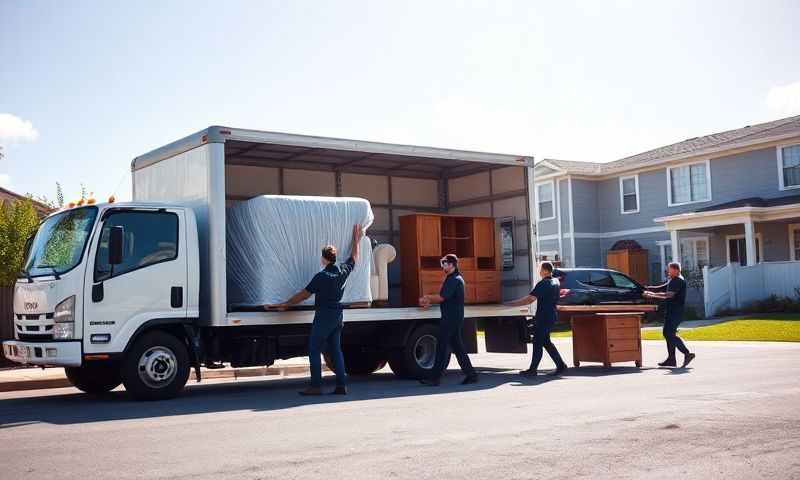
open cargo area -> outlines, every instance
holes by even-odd
[[[281,195],[365,198],[370,202],[374,218],[367,235],[378,245],[393,245],[398,257],[388,265],[388,293],[378,309],[371,308],[373,319],[392,320],[406,315],[398,311],[391,313],[386,310],[403,307],[400,232],[400,218],[410,214],[457,215],[492,218],[502,240],[498,241],[497,269],[501,291],[495,297],[501,300],[524,295],[532,285],[532,233],[529,219],[532,208],[532,157],[351,140],[217,127],[211,127],[135,159],[132,166],[134,200],[176,202],[190,206],[197,216],[200,247],[200,323],[214,326],[293,322],[287,312],[245,312],[233,307],[227,296],[228,276],[226,260],[227,209],[260,195]],[[519,309],[509,312],[496,304],[493,310],[476,305],[467,307],[467,316],[520,315]],[[432,258],[460,246],[443,238],[439,251],[430,253]],[[293,321],[310,321],[311,314],[301,315]],[[478,258],[465,258],[466,263],[478,265]],[[453,238],[463,234],[454,223]]]

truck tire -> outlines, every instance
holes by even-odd
[[[66,377],[73,386],[86,393],[93,394],[101,394],[111,391],[122,383],[120,368],[119,364],[115,363],[91,363],[80,367],[66,367],[65,370]]]
[[[381,352],[364,350],[358,347],[343,348],[343,353],[345,364],[345,370],[348,375],[358,376],[363,375],[369,375],[383,368],[387,362],[386,355]],[[323,353],[323,357],[328,368],[333,371],[333,363],[331,358],[327,353]]]
[[[122,381],[127,391],[135,398],[141,400],[160,400],[172,398],[178,395],[187,382],[190,372],[190,363],[187,348],[183,341],[170,334],[160,331],[153,331],[144,334],[134,342],[132,347],[123,360],[122,369]]]
[[[401,378],[412,379],[418,379],[427,378],[435,363],[437,339],[439,326],[431,324],[424,324],[419,326],[409,335],[403,348],[391,352],[389,356],[389,365],[395,375]]]

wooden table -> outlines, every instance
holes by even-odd
[[[633,361],[637,367],[642,367],[641,330],[641,321],[646,312],[657,311],[657,305],[612,305],[568,306],[557,306],[559,312],[570,317],[573,346],[573,362],[575,367],[579,367],[581,361],[602,363],[607,369],[613,363]]]

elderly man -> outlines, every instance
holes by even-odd
[[[677,329],[683,318],[687,286],[686,282],[681,274],[681,265],[677,262],[671,262],[668,266],[668,274],[670,278],[668,282],[659,286],[648,286],[642,295],[646,298],[664,300],[666,305],[664,325],[662,330],[667,346],[668,358],[657,365],[664,367],[676,367],[677,363],[675,354],[676,348],[684,355],[683,369],[697,356],[690,352],[682,340],[677,334]]]

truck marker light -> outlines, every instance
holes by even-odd
[[[91,343],[109,343],[111,339],[111,335],[109,334],[92,334],[90,338]]]
[[[88,354],[84,355],[84,360],[107,360],[111,357],[107,354]]]

